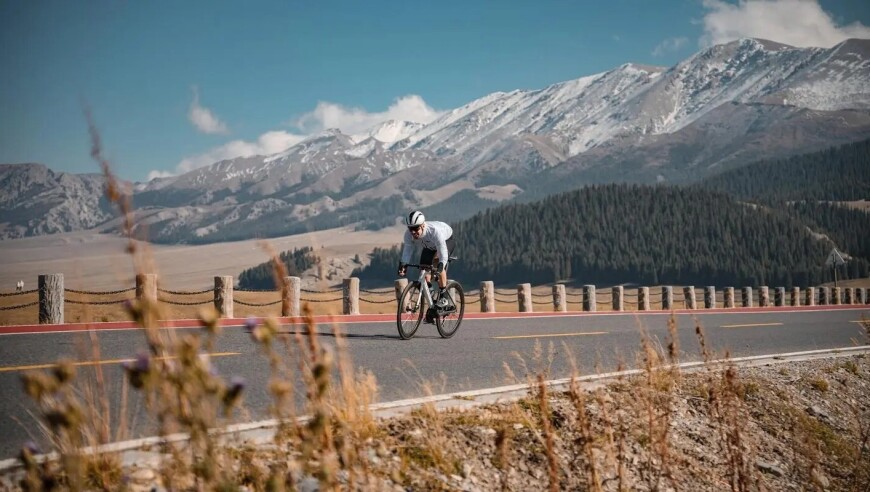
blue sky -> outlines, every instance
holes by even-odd
[[[427,122],[441,113],[497,90],[531,89],[608,70],[627,62],[670,66],[708,45],[748,36],[763,37],[794,45],[830,47],[846,37],[870,38],[870,9],[864,1],[762,0],[583,1],[579,0],[423,1],[268,1],[0,0],[0,163],[40,162],[55,170],[78,173],[99,171],[91,159],[83,103],[90,107],[118,176],[141,182],[150,176],[176,174],[229,157],[278,152],[310,134],[331,126],[351,134],[384,119],[398,118]]]

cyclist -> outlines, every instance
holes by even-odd
[[[439,293],[436,305],[442,308],[446,306],[447,300],[443,295],[447,282],[447,278],[445,269],[446,261],[454,250],[453,230],[447,223],[436,221],[427,221],[421,211],[412,211],[405,217],[404,222],[407,228],[404,234],[404,241],[401,259],[398,268],[398,275],[404,278],[406,271],[406,266],[409,262],[415,244],[421,244],[423,248],[419,261],[419,265],[433,265],[438,276]],[[427,282],[431,282],[431,274],[427,271],[426,278]]]

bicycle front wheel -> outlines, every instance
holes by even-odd
[[[447,301],[447,306],[443,308],[439,309],[439,314],[436,320],[436,326],[439,333],[443,338],[449,338],[453,336],[458,329],[463,318],[465,305],[464,298],[464,292],[461,285],[457,282],[453,281],[449,281],[445,290]]]
[[[397,316],[397,327],[400,338],[407,340],[413,336],[421,324],[425,310],[423,305],[424,301],[418,282],[412,282],[407,285],[402,294],[398,305]]]

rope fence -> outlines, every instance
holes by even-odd
[[[394,289],[382,290],[372,290],[360,289],[360,292],[368,293],[370,294],[379,295],[394,294],[395,290]]]
[[[67,303],[79,305],[104,305],[121,304],[129,301],[129,299],[124,299],[108,301],[92,301],[94,300],[84,301],[65,299]],[[36,304],[40,303],[37,300]]]
[[[204,305],[213,303],[213,300],[195,301],[186,302],[184,301],[176,301],[163,298],[158,298],[158,301],[171,305],[182,306],[191,306]],[[235,301],[238,302],[242,301]]]
[[[0,297],[8,297],[24,295],[38,292],[38,289],[33,289],[35,290],[21,291],[6,293],[0,293]]]
[[[280,298],[279,300],[270,302],[262,303],[250,303],[239,300],[233,301],[239,304],[250,307],[264,307],[269,306],[276,305],[284,301]]]
[[[307,302],[320,303],[324,303],[335,302],[344,300],[344,297],[337,297],[339,298],[327,299],[319,299],[305,298],[301,298],[302,301]]]
[[[363,298],[358,299],[362,302],[372,304],[383,304],[394,303],[397,301],[394,299],[389,299],[382,301],[376,301]]]
[[[341,292],[344,290],[341,288],[337,288],[337,289],[318,291],[319,290],[300,289],[301,291],[302,292],[316,294],[333,293],[337,292]]]
[[[7,311],[27,308],[30,307],[37,306],[39,303],[39,301],[35,301],[30,303],[18,305],[0,307],[0,311]]]
[[[65,293],[70,293],[88,295],[101,295],[103,296],[108,295],[112,295],[130,292],[136,290],[136,286],[131,288],[123,289],[112,291],[89,291],[69,289],[64,289]],[[32,291],[37,292],[38,291]]]
[[[214,289],[212,288],[199,291],[176,291],[158,288],[158,292],[172,295],[187,296],[199,295],[208,293],[212,293]]]
[[[684,286],[627,287],[597,288],[593,285],[569,289],[563,284],[534,286],[519,283],[515,288],[495,288],[492,282],[481,282],[479,289],[469,290],[465,295],[467,306],[479,303],[481,312],[494,312],[497,306],[514,305],[519,312],[539,310],[567,311],[566,306],[585,311],[611,310],[615,311],[691,309],[846,304],[870,304],[870,288],[812,287],[806,289],[762,286],[754,287],[725,288]],[[38,300],[5,306],[0,303],[0,313],[39,307],[39,323],[63,323],[63,303],[74,305],[112,306],[125,303],[137,298],[149,297],[167,305],[184,307],[214,305],[222,317],[233,317],[233,304],[253,308],[266,308],[281,305],[280,316],[298,315],[300,302],[320,304],[341,303],[342,314],[359,314],[359,303],[374,306],[397,305],[396,297],[407,284],[407,279],[397,280],[393,287],[361,289],[357,278],[344,279],[342,287],[319,290],[301,288],[299,277],[285,277],[285,289],[275,290],[236,288],[230,276],[215,277],[215,287],[190,291],[158,288],[156,275],[138,275],[134,287],[105,291],[65,289],[61,274],[39,276],[39,289],[11,292],[0,292],[0,298],[38,294]],[[234,299],[234,291],[261,295],[259,299]],[[135,291],[135,298],[103,299],[98,297],[125,294]],[[197,295],[209,297],[200,299],[183,299]],[[63,294],[74,294],[71,300]],[[89,296],[82,300],[75,295]]]

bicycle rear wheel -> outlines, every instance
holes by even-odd
[[[463,318],[465,305],[464,298],[464,292],[461,285],[455,281],[449,281],[445,290],[448,304],[446,309],[440,309],[436,322],[437,329],[442,338],[449,338],[453,336],[458,329]]]
[[[415,333],[421,324],[425,311],[424,307],[425,301],[420,289],[420,284],[417,282],[412,282],[407,285],[402,294],[398,305],[397,316],[397,324],[398,332],[401,338],[406,340],[411,338]]]

